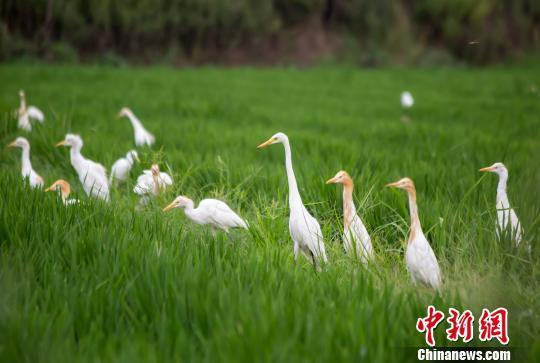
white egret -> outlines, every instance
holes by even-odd
[[[121,182],[126,180],[132,168],[135,161],[140,162],[138,157],[138,153],[134,150],[132,150],[127,153],[125,158],[121,158],[116,161],[112,166],[110,175],[109,179],[109,183],[111,186],[115,179]]]
[[[142,175],[138,176],[137,183],[133,190],[138,195],[142,196],[141,202],[144,204],[148,201],[148,196],[153,195],[158,195],[165,189],[174,183],[170,175],[164,172],[161,172],[157,164],[153,164],[150,170],[144,170]]]
[[[60,191],[61,198],[64,205],[69,205],[78,204],[79,200],[71,198],[69,200],[68,198],[71,191],[71,187],[69,183],[65,180],[59,179],[54,182],[51,186],[46,189],[45,188],[45,192],[54,191]]]
[[[27,139],[23,137],[17,137],[14,141],[7,145],[7,147],[20,147],[22,150],[22,154],[21,173],[24,179],[28,178],[29,183],[32,188],[41,188],[44,183],[43,178],[36,173],[33,169],[30,159],[30,145]]]
[[[289,229],[291,237],[294,243],[294,257],[296,261],[300,250],[316,267],[322,262],[327,263],[328,261],[326,253],[322,234],[320,226],[316,219],[312,217],[303,204],[298,188],[292,164],[291,150],[288,137],[282,133],[277,133],[265,142],[259,145],[258,148],[263,148],[273,144],[280,143],[284,145],[285,155],[285,163],[289,189],[289,206],[290,210],[289,223]]]
[[[418,214],[416,198],[416,190],[413,181],[409,178],[403,178],[396,182],[387,184],[388,187],[393,187],[403,189],[408,193],[410,215],[411,221],[410,232],[405,254],[406,264],[412,279],[414,283],[420,283],[432,288],[439,289],[441,282],[441,275],[439,266],[437,260],[433,251],[422,230]]]
[[[522,230],[520,222],[514,210],[510,206],[509,200],[507,194],[506,188],[507,190],[508,171],[504,164],[498,162],[489,167],[481,168],[480,171],[485,172],[491,172],[495,173],[499,176],[499,180],[497,188],[496,204],[498,224],[497,235],[500,236],[505,231],[510,231],[511,235],[511,238],[515,240],[516,245],[520,244],[522,237]]]
[[[192,221],[201,225],[210,225],[214,230],[219,229],[224,231],[227,233],[230,228],[240,228],[247,229],[249,225],[224,202],[216,199],[205,199],[200,202],[197,208],[194,208],[194,202],[189,198],[185,196],[178,196],[174,201],[164,208],[163,211],[168,211],[175,208],[183,208],[186,216]]]
[[[45,122],[44,121],[44,115],[41,110],[34,106],[26,106],[25,94],[23,90],[19,91],[20,102],[20,106],[18,112],[18,127],[26,131],[31,131],[32,129],[31,120],[34,119],[41,123]]]
[[[339,171],[335,176],[327,181],[326,184],[343,184],[343,221],[344,227],[343,242],[345,251],[349,254],[355,254],[365,265],[373,256],[373,249],[370,237],[361,219],[358,215],[353,200],[353,194],[354,184],[352,179],[346,171]]]
[[[83,146],[83,141],[79,135],[70,134],[66,134],[65,139],[56,144],[55,147],[64,146],[71,146],[70,155],[71,163],[76,171],[83,186],[83,188],[87,195],[99,198],[109,202],[109,187],[105,167],[97,162],[87,159],[80,153]]]
[[[414,99],[411,93],[407,91],[403,91],[401,95],[401,104],[403,108],[411,108],[414,104]]]
[[[123,107],[118,114],[117,117],[127,117],[130,121],[133,127],[134,131],[134,137],[136,146],[142,147],[143,146],[152,146],[155,141],[155,137],[149,132],[145,129],[141,122],[134,114],[131,109],[127,108],[128,107]]]

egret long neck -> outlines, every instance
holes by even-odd
[[[132,125],[135,130],[143,130],[144,128],[142,124],[138,118],[131,112],[129,112],[128,111],[127,116],[130,121]]]
[[[509,207],[509,202],[506,190],[507,188],[507,180],[508,176],[503,174],[499,176],[499,180],[497,188],[497,207],[499,207],[503,209],[508,209]]]
[[[409,207],[410,211],[411,224],[410,229],[409,242],[411,242],[418,233],[422,233],[422,230],[419,218],[416,197],[416,192],[414,188],[408,190]]]
[[[30,159],[30,148],[28,147],[23,147],[22,150],[22,159],[21,157],[22,163],[21,161],[22,167],[22,174],[25,176],[30,174],[32,169],[32,167]]]
[[[352,180],[348,180],[343,185],[343,210],[344,228],[349,228],[351,224],[355,214],[355,208],[353,200],[353,193],[354,185]]]
[[[297,183],[294,172],[292,164],[292,158],[290,145],[287,139],[284,143],[286,171],[287,175],[289,191],[289,205],[291,209],[298,204],[301,204],[302,202],[298,189]]]
[[[72,165],[79,174],[82,174],[83,172],[87,172],[83,169],[84,160],[85,160],[80,151],[82,149],[78,146],[72,146],[70,151],[70,155],[71,163]]]

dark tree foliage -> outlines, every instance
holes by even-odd
[[[173,50],[186,59],[196,58],[198,54],[211,53],[215,55],[232,48],[248,48],[274,39],[294,29],[300,29],[307,24],[311,33],[315,23],[317,31],[350,40],[341,43],[359,53],[372,53],[383,52],[394,58],[411,59],[428,49],[438,49],[454,58],[483,63],[498,61],[519,52],[538,49],[540,42],[540,1],[533,0],[277,0],[1,0],[0,5],[0,57],[5,60],[28,55],[52,59],[84,56],[109,52],[131,57],[156,57]]]

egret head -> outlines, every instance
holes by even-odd
[[[134,161],[140,162],[137,151],[133,150],[131,150],[126,154],[126,158],[131,162],[135,162]]]
[[[56,181],[51,185],[51,186],[46,189],[45,188],[45,192],[54,191],[61,191],[62,195],[63,195],[67,197],[70,193],[70,185],[67,181],[60,179]]]
[[[27,139],[23,137],[17,137],[16,139],[7,145],[7,147],[15,147],[26,148],[30,148],[30,145]]]
[[[414,105],[414,101],[413,97],[411,93],[407,91],[404,91],[401,95],[401,103],[402,107],[407,108],[409,108],[413,106]]]
[[[63,146],[68,146],[73,147],[82,148],[83,144],[82,138],[78,135],[72,134],[66,134],[65,139],[59,142],[55,145],[56,147]]]
[[[326,184],[337,184],[348,185],[352,184],[352,179],[348,173],[346,171],[342,170],[337,173],[334,177],[326,181]]]
[[[132,113],[130,109],[127,107],[122,107],[118,114],[117,113],[117,118],[125,117]]]
[[[20,90],[19,93],[19,95],[20,99],[24,99],[25,98],[25,94],[24,90]]]
[[[151,171],[152,175],[156,177],[160,175],[160,169],[158,164],[153,164],[151,167]]]
[[[479,171],[484,172],[492,172],[497,174],[500,176],[506,176],[508,175],[508,171],[504,164],[500,162],[497,162],[493,164],[493,165],[479,169]]]
[[[265,142],[257,146],[259,147],[256,148],[263,148],[273,144],[279,143],[283,143],[287,141],[288,139],[287,135],[283,134],[285,133],[278,132]]]
[[[187,208],[193,208],[194,203],[191,199],[185,196],[177,196],[169,205],[164,208],[163,207],[163,211],[168,211],[175,208],[179,208],[179,207],[184,209]]]
[[[387,187],[391,187],[403,189],[409,192],[415,191],[415,187],[413,182],[410,178],[406,177],[392,183],[386,184]]]

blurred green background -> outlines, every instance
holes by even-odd
[[[395,64],[420,65],[448,65],[497,63],[538,53],[540,46],[540,1],[532,0],[294,0],[1,0],[0,5],[0,61],[41,59],[56,62],[93,62],[111,64],[160,64],[183,65],[214,64],[236,65],[241,64],[294,64],[305,65],[328,62],[345,62],[368,66]]]

